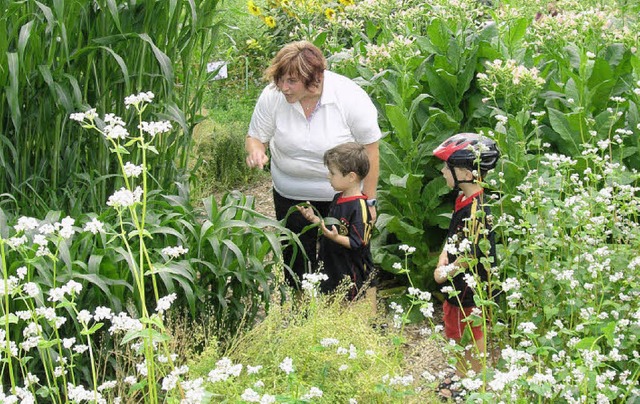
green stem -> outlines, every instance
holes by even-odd
[[[9,300],[9,293],[8,274],[6,262],[6,255],[4,239],[0,238],[0,251],[4,285],[4,305],[3,309],[4,313],[5,339],[5,352],[7,360],[12,392],[15,394],[16,383],[13,371],[13,367],[11,349],[11,345],[9,325],[9,315],[10,311]]]

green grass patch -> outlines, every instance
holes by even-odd
[[[211,391],[218,402],[239,402],[244,394],[251,394],[275,396],[278,401],[301,402],[320,390],[322,395],[313,397],[313,402],[332,403],[387,403],[432,402],[431,392],[415,393],[412,380],[402,376],[402,358],[396,355],[391,336],[378,334],[371,325],[376,319],[367,300],[348,304],[339,299],[331,299],[324,296],[311,299],[305,296],[302,300],[271,308],[265,320],[233,342],[222,359],[217,355],[214,349],[205,352],[196,362],[208,365],[191,367],[192,377],[209,377]]]

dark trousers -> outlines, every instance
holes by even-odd
[[[285,226],[298,235],[308,259],[304,257],[301,251],[297,248],[289,246],[283,250],[284,264],[290,267],[295,277],[285,268],[285,279],[290,286],[299,289],[303,274],[317,269],[317,252],[318,232],[317,228],[311,229],[302,234],[299,233],[311,223],[304,218],[301,213],[294,209],[288,217],[287,215],[292,207],[301,203],[310,202],[324,218],[328,213],[331,201],[309,201],[293,200],[282,196],[274,188],[273,192],[275,212],[277,220],[282,220],[287,216]]]

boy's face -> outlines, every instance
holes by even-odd
[[[333,189],[338,192],[342,192],[348,189],[353,186],[353,178],[354,173],[350,173],[346,175],[343,175],[338,168],[330,164],[328,167],[328,178]]]
[[[455,188],[455,182],[451,171],[446,163],[445,163],[441,171],[446,181],[447,185],[451,188]],[[468,170],[456,167],[454,167],[456,177],[458,181],[463,180],[468,180],[473,177],[472,173]]]

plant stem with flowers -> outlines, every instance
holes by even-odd
[[[118,215],[120,231],[119,236],[128,254],[137,291],[141,314],[140,320],[145,330],[131,333],[125,337],[124,342],[140,337],[143,343],[146,361],[148,400],[156,403],[158,399],[155,362],[155,344],[160,341],[164,346],[166,339],[155,328],[163,332],[162,320],[156,316],[150,316],[147,306],[147,299],[145,293],[145,276],[150,275],[155,301],[160,301],[154,266],[144,239],[151,236],[145,227],[147,207],[147,150],[158,153],[152,143],[156,135],[170,131],[172,126],[168,121],[154,122],[146,122],[142,120],[142,115],[155,96],[149,92],[142,92],[124,99],[127,109],[133,106],[137,116],[139,135],[134,137],[130,136],[122,119],[111,114],[105,116],[105,126],[99,129],[95,122],[95,111],[73,114],[72,119],[79,121],[84,128],[96,130],[106,138],[112,146],[111,151],[116,154],[123,177],[125,186],[110,197],[107,204],[114,207]],[[141,154],[142,165],[138,166],[123,160],[123,155],[129,155],[127,148],[136,145]],[[131,237],[137,237],[139,250],[137,266],[130,241]],[[134,230],[130,232],[126,227],[130,224],[123,219],[125,210],[130,214]],[[130,178],[136,178],[141,175],[142,187],[138,186],[134,189]],[[149,135],[149,141],[144,137]],[[137,212],[140,204],[140,213]],[[120,143],[127,140],[125,144]]]

